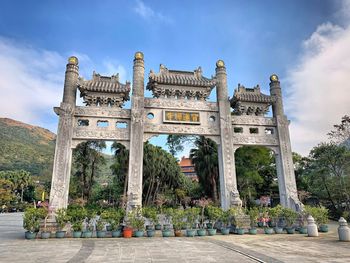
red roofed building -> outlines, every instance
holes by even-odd
[[[184,175],[190,178],[195,181],[198,181],[198,179],[197,175],[195,171],[195,168],[190,158],[187,158],[183,156],[180,161],[179,164],[180,167],[182,172],[184,173]]]

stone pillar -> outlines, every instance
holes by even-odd
[[[79,75],[78,69],[78,59],[75,57],[70,57],[66,68],[63,99],[59,107],[54,108],[55,113],[59,115],[59,119],[54,159],[52,179],[50,195],[50,207],[54,213],[54,211],[60,208],[66,208],[68,204],[69,185],[71,170],[72,148],[72,143],[74,112],[76,101],[77,84]]]
[[[136,52],[134,60],[133,73],[133,78],[131,116],[130,139],[129,161],[128,180],[128,190],[127,194],[128,198],[127,203],[127,212],[138,206],[142,206],[142,188],[143,166],[143,141],[144,129],[143,125],[144,119],[144,55],[140,52]]]
[[[217,101],[219,109],[220,123],[220,143],[218,146],[219,170],[220,184],[220,189],[221,207],[226,210],[233,206],[241,206],[242,202],[239,197],[237,186],[234,157],[232,135],[232,125],[230,107],[228,96],[227,81],[226,69],[223,61],[219,60],[216,64],[216,73]]]
[[[289,122],[287,118],[284,114],[282,98],[282,94],[280,84],[277,75],[272,75],[270,78],[270,95],[274,98],[273,109],[273,115],[276,120],[277,126],[277,135],[279,143],[278,150],[275,154],[276,160],[276,166],[278,179],[280,198],[280,202],[282,206],[287,207],[293,209],[297,211],[301,210],[302,205],[298,198],[297,190],[294,171],[290,138],[289,131]]]
[[[313,217],[310,214],[307,219],[308,224],[307,227],[308,236],[311,237],[318,237],[318,228]]]
[[[349,228],[346,220],[342,217],[339,220],[339,224],[338,231],[339,239],[340,241],[344,241],[349,242],[350,240],[350,228]]]

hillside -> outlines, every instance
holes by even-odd
[[[6,118],[0,118],[0,170],[6,170],[23,169],[29,171],[33,175],[42,176],[48,178],[51,176],[55,144],[55,134],[46,129],[40,127],[34,126],[10,119]]]

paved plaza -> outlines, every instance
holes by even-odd
[[[53,238],[48,240],[25,240],[21,212],[11,214],[0,214],[0,262],[123,262],[238,262],[242,263],[249,262],[350,262],[350,242],[339,242],[336,233],[337,224],[330,224],[330,233],[322,234],[317,238],[309,238],[304,235],[297,234],[293,235],[268,235],[260,234],[255,236],[245,235],[241,236],[235,235],[226,236],[218,235],[214,237],[176,238],[138,238],[126,239],[122,238],[88,239],[57,239]]]

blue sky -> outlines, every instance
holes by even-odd
[[[1,4],[0,17],[0,87],[1,97],[0,116],[12,118],[56,131],[57,119],[51,108],[58,105],[62,96],[65,65],[68,55],[77,55],[80,61],[80,74],[89,79],[93,70],[103,74],[120,73],[122,80],[132,80],[132,62],[134,53],[139,50],[145,54],[146,75],[152,69],[158,71],[160,62],[171,69],[192,70],[201,65],[205,76],[210,77],[215,71],[215,63],[219,58],[225,61],[228,73],[229,95],[239,83],[249,87],[260,83],[264,92],[268,93],[269,76],[276,72],[281,79],[288,117],[292,120],[291,129],[292,144],[295,151],[307,154],[310,148],[325,139],[333,124],[339,123],[342,115],[349,114],[350,102],[343,93],[348,91],[350,59],[349,1],[334,0],[264,1],[80,1],[5,1]]]

